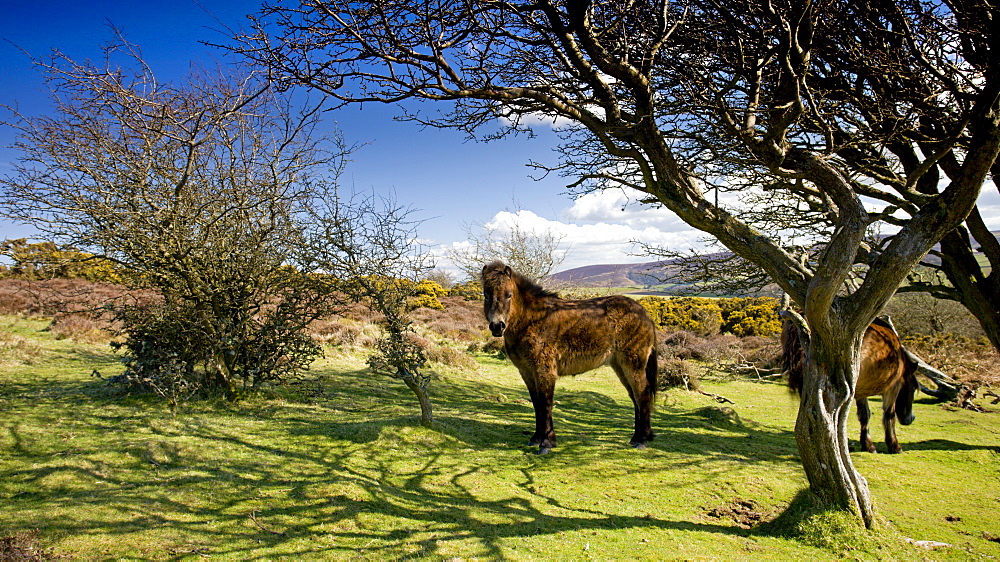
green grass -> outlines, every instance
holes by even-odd
[[[164,404],[148,398],[117,396],[90,374],[96,368],[107,376],[119,368],[105,347],[54,339],[39,321],[0,317],[0,343],[22,338],[33,345],[0,350],[0,537],[38,529],[37,541],[54,552],[85,559],[221,558],[610,560],[617,559],[838,559],[844,557],[906,559],[962,559],[1000,556],[995,515],[1000,505],[1000,416],[947,410],[925,401],[916,404],[916,424],[899,429],[904,455],[854,454],[855,462],[870,484],[882,521],[876,533],[861,532],[851,519],[819,509],[808,493],[792,435],[795,405],[781,385],[735,381],[703,381],[703,388],[736,401],[727,408],[698,393],[664,392],[653,423],[659,438],[644,452],[626,447],[631,431],[631,404],[611,372],[602,370],[559,382],[555,420],[560,446],[541,458],[524,445],[533,415],[520,379],[509,364],[483,356],[476,371],[440,370],[431,387],[437,427],[419,427],[416,401],[400,382],[367,375],[360,358],[335,355],[318,363],[304,381],[232,404],[216,401],[188,403],[175,417]],[[943,541],[953,546],[927,551],[904,539]]]

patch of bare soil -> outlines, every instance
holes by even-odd
[[[61,558],[50,550],[43,548],[38,544],[37,535],[37,531],[23,532],[8,536],[0,537],[0,561],[40,561],[55,560]]]
[[[708,516],[718,519],[730,519],[743,529],[749,529],[761,522],[765,515],[757,509],[760,507],[752,500],[741,499],[737,498],[728,504],[724,506],[712,508],[707,511]]]

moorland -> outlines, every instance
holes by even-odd
[[[421,427],[415,397],[397,380],[371,374],[365,366],[366,348],[378,330],[361,307],[312,327],[326,353],[303,376],[245,394],[235,401],[209,397],[189,399],[175,411],[155,395],[127,392],[106,382],[122,368],[100,320],[53,310],[48,292],[0,289],[0,556],[66,557],[84,559],[161,559],[213,557],[227,559],[646,559],[967,559],[1000,557],[1000,538],[994,514],[1000,506],[1000,407],[979,398],[977,412],[918,396],[915,424],[897,429],[905,452],[899,455],[854,453],[852,459],[869,483],[878,509],[878,529],[867,533],[845,515],[827,511],[810,496],[793,437],[797,402],[773,372],[776,338],[665,331],[660,336],[664,364],[686,372],[681,384],[660,389],[653,425],[658,437],[646,451],[628,448],[632,412],[628,396],[607,367],[558,383],[554,424],[560,440],[552,454],[539,456],[526,443],[532,422],[531,406],[518,375],[485,329],[479,302],[446,296],[441,310],[419,309],[412,313],[429,354],[435,422]],[[994,350],[962,335],[912,335],[907,344],[948,372],[987,390],[996,387]],[[95,298],[112,287],[89,286]],[[857,423],[848,429],[856,446]]]

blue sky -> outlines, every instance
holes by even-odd
[[[350,142],[368,144],[356,153],[344,179],[347,186],[359,190],[393,194],[400,203],[412,205],[422,222],[418,233],[437,255],[466,240],[463,224],[519,221],[521,228],[552,228],[563,234],[568,256],[561,269],[597,263],[629,263],[649,260],[637,255],[633,240],[663,245],[675,250],[701,246],[702,234],[692,231],[668,211],[645,208],[623,193],[615,191],[572,199],[565,193],[565,179],[556,177],[534,182],[526,165],[529,160],[553,163],[555,135],[542,124],[537,139],[517,138],[488,143],[469,142],[457,131],[422,129],[418,125],[393,121],[396,108],[368,103],[362,108],[345,108],[331,115],[331,126],[337,126]],[[258,5],[257,1],[211,0],[164,0],[158,1],[110,0],[29,2],[0,0],[0,105],[16,105],[24,115],[44,114],[49,108],[40,74],[31,66],[29,55],[40,58],[56,48],[75,59],[99,58],[101,46],[112,39],[109,23],[122,31],[128,40],[138,45],[160,81],[182,77],[192,63],[209,65],[224,55],[198,41],[224,41],[223,28],[241,26]],[[1000,196],[991,184],[986,188],[980,205],[991,227],[1000,230]],[[30,229],[0,221],[0,239],[30,236]],[[9,171],[9,162],[17,155],[0,147],[0,174]],[[10,130],[0,126],[0,146],[6,147],[14,140]]]

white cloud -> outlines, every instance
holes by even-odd
[[[642,193],[626,189],[612,189],[578,196],[571,205],[556,213],[558,218],[547,218],[527,209],[498,212],[486,225],[495,228],[507,228],[514,223],[523,230],[536,232],[553,231],[563,236],[562,248],[568,251],[567,258],[558,269],[563,270],[595,264],[632,263],[650,261],[655,258],[641,254],[642,248],[637,242],[682,252],[692,249],[714,251],[718,247],[711,247],[705,242],[706,234],[690,227],[669,210],[640,203]],[[994,230],[1000,229],[1000,194],[992,183],[987,183],[979,200],[979,207],[988,226]],[[469,242],[461,241],[439,247],[435,254],[445,256],[450,248],[468,248]],[[441,266],[448,267],[447,259],[441,259]]]
[[[562,212],[563,220],[548,219],[528,210],[498,212],[486,226],[503,227],[515,224],[521,229],[534,232],[553,231],[563,236],[562,246],[568,253],[561,270],[587,265],[609,263],[632,263],[652,260],[649,256],[641,255],[639,242],[681,251],[693,248],[703,248],[704,234],[687,226],[667,210],[644,208],[631,197],[631,202],[610,196],[606,193],[579,197],[571,207]],[[619,194],[622,198],[629,199],[626,194]]]
[[[563,220],[574,223],[598,223],[602,222],[619,223],[635,228],[653,227],[674,231],[691,229],[673,213],[664,207],[656,207],[641,203],[641,199],[648,196],[637,191],[623,188],[589,193],[576,198],[571,206],[561,213]]]
[[[983,219],[988,228],[992,230],[1000,230],[1000,193],[993,182],[986,182],[977,201],[978,208]]]
[[[517,118],[520,125],[526,127],[533,129],[549,128],[555,131],[558,131],[574,124],[573,120],[560,116],[547,115],[540,113],[529,113],[531,114],[522,115]],[[513,125],[514,119],[509,116],[502,116],[498,119],[506,127]]]

